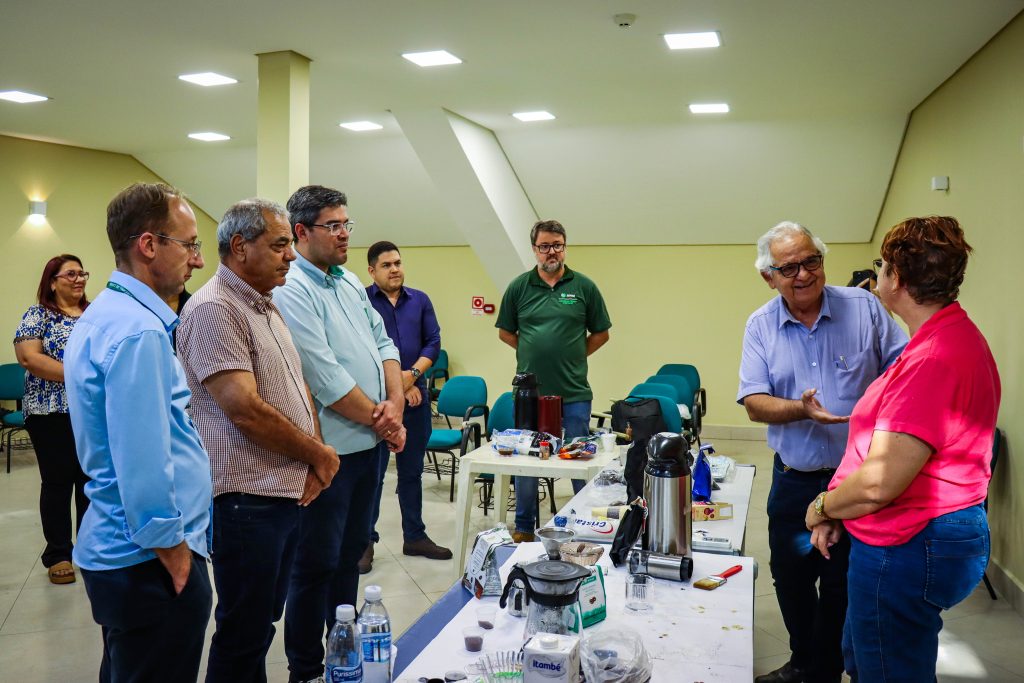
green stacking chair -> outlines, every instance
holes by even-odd
[[[453,377],[447,380],[442,387],[437,402],[438,413],[444,416],[448,424],[448,429],[433,428],[426,447],[428,458],[438,476],[442,473],[451,474],[450,500],[454,502],[454,477],[458,470],[458,459],[468,451],[468,445],[471,434],[475,435],[475,443],[478,448],[481,441],[480,425],[470,421],[472,417],[483,416],[485,425],[490,411],[487,405],[487,390],[485,381],[480,377],[466,375]],[[449,461],[440,466],[435,455],[440,452],[449,454]],[[459,429],[451,428],[451,416],[461,417],[462,423]]]
[[[25,431],[25,418],[22,409],[22,400],[24,396],[25,369],[17,363],[0,365],[0,401],[12,401],[16,403],[16,410],[2,409],[2,416],[0,416],[0,449],[6,448],[7,456],[6,472],[10,474],[11,468],[12,441],[14,434]]]
[[[439,417],[436,408],[436,403],[440,393],[440,389],[437,383],[449,380],[449,360],[447,351],[441,348],[437,359],[427,371],[423,375],[427,385],[427,396],[432,405],[432,417]]]

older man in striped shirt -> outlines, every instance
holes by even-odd
[[[275,633],[274,623],[282,616],[298,538],[299,510],[329,485],[340,465],[335,449],[322,443],[317,416],[289,330],[271,297],[271,289],[282,284],[294,256],[288,212],[276,203],[252,198],[230,207],[216,231],[221,263],[214,277],[191,297],[182,311],[176,346],[193,396],[191,413],[210,456],[214,493],[213,565],[218,597],[216,624],[209,657],[206,681],[266,680],[265,657]]]

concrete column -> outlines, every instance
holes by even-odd
[[[309,58],[292,51],[269,52],[258,55],[257,189],[257,196],[284,203],[295,189],[309,183]]]

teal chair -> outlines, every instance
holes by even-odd
[[[22,366],[16,363],[0,365],[0,401],[12,401],[16,403],[16,410],[3,409],[0,418],[0,449],[6,448],[7,456],[6,471],[10,474],[11,468],[12,443],[14,434],[25,431],[25,418],[22,409],[22,401],[24,397],[24,387],[26,372]]]
[[[699,404],[699,393],[687,378],[681,375],[668,375],[655,375],[647,378],[646,383],[668,384],[674,388],[679,398],[678,403],[686,406],[690,416],[683,418],[684,427],[694,434],[699,436],[701,421],[701,408]]]
[[[512,392],[503,392],[491,407],[486,429],[488,440],[496,432],[514,428],[514,400]],[[475,483],[481,483],[480,496],[480,505],[485,515],[493,503],[493,474],[483,473],[476,479]],[[541,478],[539,483],[546,488],[552,515],[558,511],[554,498],[554,478]]]
[[[990,486],[991,484],[991,476],[994,476],[998,462],[1004,439],[1003,431],[997,427],[994,432],[992,451],[992,456],[990,462]],[[991,583],[986,570],[983,574],[983,582],[992,600],[997,600],[997,595]],[[989,505],[988,495],[983,503],[986,514],[988,513]]]
[[[672,398],[661,394],[633,393],[632,391],[626,401],[635,398],[653,398],[658,400],[660,404],[663,420],[666,426],[666,431],[673,433],[681,433],[683,428],[677,405]]]
[[[470,438],[474,436],[476,447],[481,444],[481,433],[479,424],[470,421],[472,417],[483,416],[485,425],[490,411],[487,405],[487,390],[485,381],[481,377],[471,376],[457,376],[447,380],[442,387],[438,397],[437,406],[438,413],[444,416],[448,425],[447,429],[433,428],[426,447],[427,456],[438,476],[442,473],[450,474],[450,500],[454,502],[454,477],[458,470],[458,458],[467,452]],[[437,460],[437,453],[445,453],[449,455],[449,462],[441,466]],[[462,422],[459,429],[453,428],[451,422],[453,416],[461,418]]]
[[[447,351],[441,348],[437,359],[427,371],[423,375],[427,385],[427,391],[428,399],[432,405],[432,414],[435,418],[439,416],[436,410],[436,402],[439,398],[440,390],[438,383],[449,379],[449,360]]]
[[[664,364],[655,375],[677,375],[686,378],[694,392],[692,415],[693,423],[691,429],[698,438],[701,430],[702,419],[706,414],[706,391],[701,384],[699,372],[695,366],[687,364]]]

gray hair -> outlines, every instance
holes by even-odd
[[[245,241],[250,242],[256,239],[267,230],[266,213],[282,218],[285,222],[289,222],[289,213],[283,206],[274,201],[258,198],[250,198],[236,203],[227,210],[218,225],[217,230],[218,252],[221,259],[225,258],[230,252],[231,238],[238,233]]]
[[[757,240],[757,258],[754,266],[762,273],[769,273],[772,265],[771,246],[777,239],[794,234],[803,235],[811,239],[815,247],[823,257],[829,251],[824,242],[813,234],[809,229],[798,223],[790,221],[783,221],[774,226]]]

